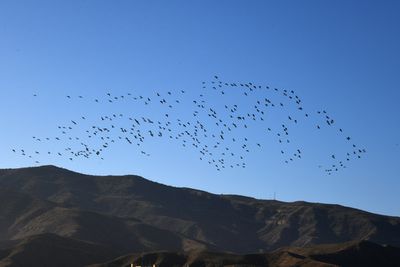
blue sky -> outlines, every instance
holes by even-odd
[[[216,193],[239,194],[268,199],[276,193],[278,200],[289,201],[302,200],[314,202],[335,203],[384,214],[399,215],[400,161],[399,79],[400,48],[400,4],[396,1],[237,1],[62,1],[0,1],[0,115],[0,168],[4,168],[51,164],[90,174],[137,174],[158,182],[181,187],[192,187]],[[32,136],[43,139],[59,136],[59,125],[70,125],[72,120],[79,120],[79,125],[73,129],[75,136],[83,136],[87,128],[99,122],[99,117],[114,114],[151,117],[156,120],[163,118],[164,106],[153,104],[146,107],[133,99],[107,103],[107,93],[117,96],[128,94],[156,97],[155,91],[166,97],[168,91],[181,102],[174,110],[175,118],[190,119],[194,99],[203,91],[208,105],[220,109],[226,104],[236,104],[249,113],[253,102],[231,88],[224,99],[210,87],[202,88],[203,80],[209,85],[215,75],[228,83],[248,83],[295,91],[310,114],[324,109],[356,144],[367,151],[360,159],[352,160],[345,169],[328,176],[318,165],[329,164],[331,154],[347,151],[349,145],[337,131],[326,127],[319,132],[315,127],[315,116],[308,121],[303,119],[291,128],[291,149],[302,148],[302,159],[286,164],[275,139],[264,132],[268,124],[274,129],[287,122],[287,114],[297,114],[295,106],[288,105],[280,112],[271,112],[262,124],[254,124],[244,131],[237,132],[236,138],[248,137],[254,146],[259,141],[263,147],[252,149],[246,156],[246,168],[236,168],[219,171],[199,159],[198,150],[182,147],[180,142],[162,138],[147,138],[143,148],[152,156],[142,156],[141,150],[120,141],[103,153],[104,160],[94,157],[69,161],[68,157],[42,154],[49,150],[58,151],[70,145],[70,141],[35,141]],[[12,148],[41,152],[39,162],[12,152]],[[279,102],[283,100],[277,95],[266,96]],[[254,99],[264,97],[264,92],[258,92]],[[232,147],[232,152],[239,153],[240,148]],[[210,121],[209,130],[217,131]]]

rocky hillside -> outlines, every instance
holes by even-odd
[[[238,253],[259,253],[289,246],[301,247],[313,245],[363,240],[400,247],[400,218],[374,214],[342,206],[302,202],[289,203],[270,200],[260,200],[247,197],[227,195],[217,195],[193,189],[172,187],[153,182],[137,176],[93,176],[80,174],[53,166],[0,170],[0,239],[4,247],[8,244],[35,236],[42,236],[48,234],[111,249],[107,255],[111,257],[129,253],[164,250],[173,251],[212,251]],[[5,249],[0,255],[8,254]]]

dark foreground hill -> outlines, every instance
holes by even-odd
[[[347,267],[374,267],[379,266],[392,267],[396,267],[400,266],[400,249],[393,247],[380,245],[366,241],[361,241],[357,242],[353,242],[330,245],[317,245],[310,247],[303,248],[289,247],[280,249],[272,252],[260,254],[249,254],[243,255],[202,251],[195,251],[179,253],[165,252],[158,252],[127,255],[106,263],[91,265],[91,267],[110,267],[131,266],[129,264],[151,266],[153,263],[160,267],[182,266],[203,267],[232,266],[249,267],[280,267],[285,266],[308,267]]]
[[[10,261],[10,253],[16,249],[26,248],[26,244],[40,244],[42,239],[65,243],[78,242],[77,247],[84,246],[77,253],[76,259],[83,259],[77,266],[92,263],[103,262],[124,254],[158,251],[213,251],[244,254],[265,252],[284,247],[301,247],[313,245],[368,240],[377,244],[385,244],[400,247],[400,218],[379,215],[341,206],[302,202],[288,203],[270,200],[259,200],[241,196],[217,195],[193,189],[171,187],[156,183],[137,176],[93,176],[80,174],[52,166],[44,167],[0,170],[0,241],[0,258]],[[103,250],[107,252],[90,254],[91,251]]]
[[[63,266],[67,267],[78,266],[82,266],[96,262],[102,262],[118,255],[112,247],[59,236],[52,234],[43,234],[41,235],[33,236],[19,240],[16,240],[5,248],[0,249],[0,267],[22,266],[43,267]]]

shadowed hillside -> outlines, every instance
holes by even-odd
[[[399,266],[400,262],[400,248],[382,246],[366,241],[359,242],[354,242],[331,245],[317,245],[312,247],[302,248],[292,247],[280,249],[269,253],[240,255],[235,254],[204,252],[198,252],[194,251],[185,253],[157,252],[144,254],[128,255],[103,264],[94,265],[91,267],[111,267],[130,266],[130,263],[143,264],[147,265],[156,264],[160,267],[175,266],[210,267],[222,266],[273,267],[293,266],[302,267],[334,267],[343,266],[353,267],[357,266],[370,267],[381,266],[391,267]]]
[[[44,167],[0,170],[0,240],[0,248],[15,245],[11,240],[19,240],[50,233],[57,236],[110,248],[109,258],[127,253],[159,251],[220,251],[243,254],[269,251],[288,246],[302,247],[311,245],[346,242],[356,240],[367,240],[380,244],[400,246],[400,218],[379,215],[341,206],[302,202],[289,203],[238,196],[212,194],[202,191],[185,188],[176,188],[156,183],[137,176],[93,176],[80,174],[52,166]],[[3,258],[7,253],[3,250],[0,254]]]
[[[105,261],[111,257],[118,255],[116,250],[111,247],[79,240],[62,237],[51,234],[44,234],[29,237],[20,240],[16,240],[14,246],[9,248],[0,250],[1,259],[0,264],[1,267],[20,266],[50,266],[82,266],[89,263]]]

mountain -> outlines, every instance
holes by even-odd
[[[260,200],[248,197],[229,195],[217,195],[198,190],[172,187],[153,182],[135,175],[119,176],[94,176],[81,174],[53,166],[0,170],[0,241],[0,257],[8,258],[8,252],[18,243],[33,237],[42,237],[51,234],[67,242],[81,242],[107,248],[108,253],[103,253],[108,260],[124,254],[166,250],[183,252],[194,251],[226,252],[243,254],[270,251],[283,247],[302,247],[314,245],[366,240],[381,245],[385,244],[400,247],[400,218],[380,215],[337,205],[301,202],[289,203],[271,200]],[[82,264],[104,262],[104,258],[92,262],[82,261]]]
[[[136,254],[126,255],[105,263],[101,264],[90,265],[90,267],[111,267],[128,266],[132,263],[139,265],[150,265],[155,264],[160,267],[182,266],[203,267],[227,266],[256,267],[278,267],[285,266],[308,267],[358,267],[374,267],[378,266],[395,267],[400,266],[400,248],[379,245],[368,241],[358,241],[331,245],[316,245],[304,248],[294,247],[283,248],[269,253],[240,255],[236,254],[201,251],[177,252],[156,252],[141,254]]]
[[[0,249],[0,267],[23,266],[39,266],[43,267],[62,266],[68,267],[75,266],[83,266],[95,262],[101,262],[116,256],[119,255],[111,247],[69,238],[59,236],[52,234],[42,234],[28,237],[20,240],[14,240],[14,245],[6,249]]]

